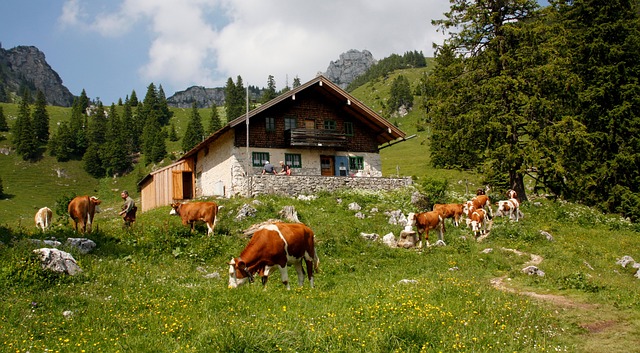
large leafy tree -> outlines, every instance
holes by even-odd
[[[587,140],[594,148],[579,158],[586,171],[572,178],[573,183],[566,186],[567,193],[589,204],[599,205],[608,211],[620,212],[634,219],[640,219],[640,60],[640,3],[635,0],[614,0],[605,2],[592,0],[576,0],[569,2],[562,1],[556,4],[566,28],[574,71],[582,79],[582,86],[577,99],[576,119],[584,126],[583,131]]]
[[[190,150],[203,140],[204,130],[200,114],[199,114],[196,102],[192,102],[192,107],[190,119],[186,128],[185,134],[182,140],[182,148],[185,152]]]
[[[463,153],[454,156],[446,165],[464,167],[489,167],[509,181],[504,185],[513,188],[525,199],[524,178],[527,165],[527,127],[529,120],[525,110],[529,88],[525,78],[521,74],[523,68],[534,64],[524,62],[519,52],[528,21],[533,21],[538,4],[532,0],[490,0],[486,1],[454,0],[444,19],[433,22],[452,35],[438,50],[440,57],[437,64],[442,66],[435,70],[437,76],[424,91],[439,91],[437,99],[443,102],[434,106],[430,113],[434,130],[432,149],[436,156],[441,156],[445,147],[456,144],[456,150],[464,149]],[[437,158],[433,162],[439,164],[443,162]]]

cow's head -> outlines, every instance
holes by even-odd
[[[517,198],[517,194],[515,190],[511,189],[507,191],[507,197],[511,199],[512,198]]]
[[[179,203],[172,203],[171,206],[172,208],[170,212],[170,215],[179,215],[178,210],[181,204]]]
[[[229,263],[229,288],[236,288],[248,282],[253,282],[253,276],[248,270],[245,262],[242,259],[238,258],[236,259],[232,259]]]
[[[91,196],[89,199],[90,202],[93,206],[96,213],[100,213],[101,211],[99,207],[97,206],[101,204],[101,200],[100,200],[96,197],[95,196]]]

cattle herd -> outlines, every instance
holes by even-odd
[[[445,229],[444,220],[450,218],[455,226],[458,227],[461,219],[465,215],[467,225],[476,239],[487,232],[487,224],[494,216],[490,198],[483,189],[478,189],[474,198],[461,204],[435,204],[431,211],[414,214],[410,213],[408,219],[409,225],[415,226],[418,234],[419,242],[418,247],[422,246],[423,233],[428,246],[429,244],[429,230],[438,230],[439,241],[443,241],[443,236]],[[496,202],[497,209],[496,216],[505,216],[512,220],[518,221],[523,215],[519,207],[520,204],[517,198],[517,193],[513,190],[508,190],[507,195],[508,199]]]
[[[229,261],[229,288],[235,288],[248,282],[253,282],[256,274],[260,276],[264,287],[272,268],[278,266],[283,284],[289,289],[287,266],[293,264],[297,273],[299,286],[303,286],[304,278],[303,260],[310,286],[314,286],[314,273],[318,268],[319,261],[315,248],[315,237],[313,231],[307,226],[301,223],[289,223],[277,222],[263,225],[256,230],[251,239],[239,256]],[[444,241],[445,219],[450,218],[454,226],[458,227],[462,218],[466,216],[466,224],[476,239],[487,232],[487,223],[494,217],[490,199],[482,189],[478,189],[476,197],[464,203],[435,204],[431,211],[409,214],[407,225],[416,228],[419,240],[417,247],[422,247],[422,236],[429,247],[429,230],[437,230],[439,241]],[[213,202],[193,202],[191,203],[172,203],[170,214],[180,216],[183,225],[190,225],[193,232],[195,222],[202,221],[206,223],[209,236],[213,235],[218,213],[220,206]],[[100,200],[93,196],[79,196],[72,199],[68,206],[68,214],[74,222],[75,230],[83,233],[91,232],[95,213],[99,212]],[[504,216],[517,222],[523,215],[519,207],[519,202],[515,190],[509,190],[507,194],[508,199],[496,202],[497,209],[496,216]],[[44,206],[36,212],[35,219],[36,226],[44,232],[51,226],[52,210]]]

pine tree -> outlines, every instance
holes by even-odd
[[[55,156],[58,162],[62,162],[70,160],[74,156],[75,152],[74,145],[75,147],[75,136],[72,131],[70,127],[68,122],[64,121],[60,123],[60,124],[56,133],[52,137],[49,142],[49,151],[52,156]]]
[[[169,122],[171,117],[173,116],[173,112],[169,110],[168,104],[165,93],[161,85],[159,85],[157,96],[157,108],[159,112],[160,118],[160,122],[161,126],[166,126]]]
[[[6,117],[5,117],[3,108],[4,107],[0,106],[0,131],[9,131],[9,128]]]
[[[106,135],[106,141],[101,147],[101,159],[105,172],[109,176],[119,174],[123,174],[131,168],[132,164],[129,151],[129,146],[126,141],[126,137],[123,133],[123,128],[115,106],[116,105],[112,104],[109,111],[109,116]]]
[[[262,103],[265,103],[275,98],[276,98],[276,86],[274,78],[274,76],[269,74],[267,82],[267,87],[264,91],[262,97]]]
[[[78,98],[78,103],[80,111],[83,115],[87,113],[87,109],[90,105],[90,101],[87,95],[85,90],[83,89],[79,97]]]
[[[297,88],[297,87],[301,86],[300,78],[297,76],[296,76],[293,81],[292,86],[293,88]]]
[[[204,131],[201,120],[196,103],[194,101],[192,105],[191,118],[188,124],[184,136],[182,140],[182,149],[186,152],[190,150],[202,141],[202,136],[204,135]]]
[[[32,159],[36,157],[38,150],[38,146],[30,115],[30,109],[28,103],[28,91],[24,91],[20,105],[17,118],[13,128],[13,144],[18,154],[21,155],[24,160]]]
[[[232,120],[241,116],[245,113],[245,93],[243,84],[241,76],[237,75],[237,84],[234,84],[231,78],[228,79],[227,84],[225,88],[225,100],[226,120],[228,121]]]
[[[98,145],[99,146],[103,144],[106,140],[105,133],[107,130],[107,120],[106,116],[102,102],[98,101],[97,107],[92,114],[91,119],[89,125],[88,133],[89,141]]]
[[[92,142],[87,149],[83,157],[83,166],[85,171],[89,174],[95,178],[100,178],[105,176],[105,172],[102,161],[100,158],[100,148],[97,144]]]
[[[179,140],[175,127],[176,126],[172,123],[171,122],[168,137],[170,141],[174,142]]]
[[[132,107],[137,107],[139,103],[135,90],[132,90],[132,92],[129,99],[130,103]]]
[[[73,148],[73,154],[78,158],[82,157],[88,147],[87,128],[87,124],[85,112],[87,111],[83,109],[83,104],[79,98],[78,99],[74,99],[69,126],[70,131],[73,138],[73,145],[69,147]]]
[[[208,129],[207,131],[209,135],[217,131],[222,128],[222,123],[219,116],[217,108],[215,105],[212,105]]]
[[[397,113],[398,109],[403,106],[407,109],[411,109],[413,106],[413,95],[411,91],[409,80],[403,75],[399,75],[393,82],[390,91],[390,97],[387,104],[388,113],[392,115]]]
[[[35,107],[32,116],[32,121],[35,135],[36,139],[39,144],[47,144],[49,137],[49,115],[46,108],[46,99],[44,93],[38,89],[36,98]]]

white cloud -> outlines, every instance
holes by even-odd
[[[369,50],[378,60],[394,53],[400,54],[413,50],[423,51],[427,56],[432,54],[431,42],[443,40],[430,24],[432,19],[441,17],[448,8],[448,0],[396,0],[392,2],[385,0],[327,0],[312,2],[293,0],[125,0],[118,4],[108,0],[66,0],[59,21],[69,26],[85,27],[108,37],[124,35],[133,28],[146,30],[147,43],[140,44],[148,53],[148,62],[137,72],[147,81],[168,83],[179,90],[191,85],[224,86],[228,77],[242,76],[245,83],[265,87],[268,75],[274,75],[278,87],[283,87],[286,75],[290,84],[297,74],[304,83],[319,71],[325,71],[330,61],[338,59],[340,54],[350,49]],[[101,8],[90,17],[85,14],[89,6]]]

